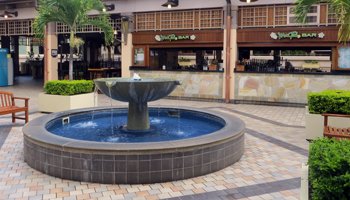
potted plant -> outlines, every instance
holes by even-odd
[[[71,81],[65,80],[56,80],[54,81],[48,81],[44,86],[44,93],[39,93],[39,111],[44,112],[58,112],[67,110],[83,108],[90,107],[94,107],[97,100],[97,95],[96,98],[93,92],[94,86],[93,81],[87,80],[75,80]]]
[[[306,131],[306,139],[310,139],[312,140],[323,136],[323,123],[324,119],[321,115],[322,113],[345,114],[350,114],[350,91],[338,90],[327,90],[320,92],[312,92],[308,94],[308,105],[306,111],[305,121]],[[329,124],[332,126],[342,128],[348,128],[350,124],[350,118],[343,118],[329,117]]]

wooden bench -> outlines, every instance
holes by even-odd
[[[13,95],[14,94],[10,92],[0,91],[0,115],[12,114],[12,121],[14,124],[16,119],[21,119],[25,120],[25,123],[27,123],[29,118],[28,115],[28,104],[29,98],[14,97]],[[15,101],[16,99],[20,100],[24,100],[24,107],[22,107],[16,106]],[[23,117],[16,116],[17,111],[18,112],[25,112],[25,116]]]
[[[350,118],[350,115],[340,114],[333,114],[325,113],[321,115],[324,116],[324,129],[323,136],[326,137],[340,139],[350,139],[350,123],[348,128],[341,128],[333,127],[328,125],[328,117],[339,117]]]

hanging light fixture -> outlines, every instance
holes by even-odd
[[[257,2],[259,0],[240,0],[240,2],[248,3]]]
[[[104,7],[102,11],[104,12],[111,11],[115,10],[115,5],[113,4],[104,4]]]
[[[166,7],[170,9],[173,7],[177,7],[179,3],[178,0],[167,0],[167,2],[161,5],[164,7]]]
[[[10,11],[4,11],[4,14],[1,14],[0,17],[2,17],[6,19],[8,18],[17,17],[18,15],[18,11],[12,11],[14,12]]]

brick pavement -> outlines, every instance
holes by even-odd
[[[304,108],[279,107],[255,105],[243,105],[173,100],[161,100],[151,103],[151,106],[183,106],[209,109],[227,113],[237,116],[245,122],[248,128],[246,136],[245,154],[240,161],[229,167],[222,170],[205,176],[179,181],[163,183],[142,185],[105,185],[64,180],[48,176],[32,169],[23,162],[23,139],[21,130],[23,122],[19,121],[12,126],[10,122],[10,116],[0,116],[0,138],[3,142],[0,151],[0,200],[4,199],[59,199],[63,200],[74,199],[165,199],[266,199],[299,199],[299,194],[301,167],[301,162],[306,162],[308,143],[303,139],[304,129]],[[30,90],[26,90],[25,86],[5,88],[9,90],[15,90],[18,96],[28,96],[32,97],[31,106],[31,119],[43,115],[37,112],[36,97],[41,88],[36,85],[29,85]],[[99,95],[99,105],[110,105],[110,101],[102,95]],[[127,104],[112,102],[113,106],[124,106]]]

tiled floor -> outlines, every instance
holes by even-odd
[[[247,127],[245,153],[241,160],[235,164],[218,172],[196,178],[173,182],[145,185],[106,185],[69,181],[51,177],[31,169],[23,160],[23,140],[21,131],[23,122],[19,121],[12,126],[10,116],[0,116],[0,199],[60,199],[64,200],[73,199],[188,199],[259,199],[263,200],[272,199],[299,199],[301,163],[307,161],[308,144],[304,139],[304,108],[298,108],[249,105],[243,105],[173,100],[162,100],[150,103],[151,107],[161,105],[195,107],[223,112],[237,116],[245,122]],[[22,78],[19,85],[14,87],[5,87],[0,89],[13,91],[17,96],[26,96],[31,97],[30,105],[31,119],[45,114],[37,112],[37,96],[41,89],[41,83]],[[112,104],[104,95],[99,94],[99,106],[104,106]],[[112,106],[126,106],[126,104],[113,101]]]

